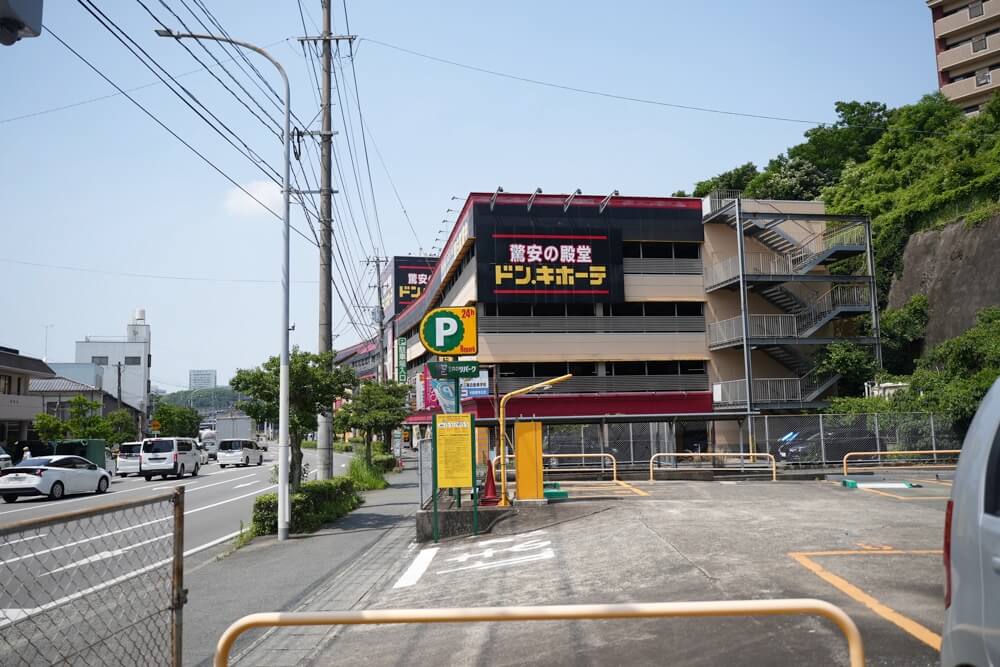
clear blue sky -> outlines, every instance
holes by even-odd
[[[664,195],[751,159],[759,165],[799,140],[807,125],[688,111],[600,98],[503,79],[400,53],[363,39],[370,38],[451,60],[566,85],[681,104],[821,121],[831,121],[836,100],[879,100],[895,107],[936,89],[929,9],[919,0],[664,2],[516,1],[504,3],[348,1],[350,29],[361,38],[355,63],[364,115],[425,249],[431,247],[454,196],[484,190],[567,192],[579,187],[585,192]],[[217,368],[220,380],[279,351],[279,285],[136,277],[13,264],[9,260],[126,273],[177,277],[278,281],[281,227],[263,211],[120,95],[61,111],[1,123],[0,343],[41,357],[45,324],[50,324],[48,360],[72,361],[75,341],[86,335],[122,335],[132,309],[145,306],[152,329],[154,383],[170,390],[185,386],[190,368]],[[112,93],[113,89],[50,36],[45,35],[0,49],[0,121]],[[307,63],[293,38],[303,34],[295,1],[209,0],[207,4],[230,35],[270,47],[291,73],[294,110],[307,124],[319,110]],[[76,2],[48,0],[44,20],[56,33],[126,89],[156,79]],[[159,84],[133,95],[240,183],[249,187],[264,176]],[[271,165],[280,169],[280,142],[206,72],[178,79]],[[292,342],[310,350],[317,345],[317,250],[293,234]],[[178,43],[153,36],[154,22],[136,1],[97,4],[174,75],[200,67]],[[368,148],[386,255],[413,253],[418,247],[370,142]],[[334,184],[351,195],[363,248],[349,222],[335,222],[352,273],[372,248],[355,190],[339,108],[333,110],[346,183]],[[359,339],[335,300],[336,348]],[[309,30],[320,16],[320,0],[303,0]],[[144,1],[173,28],[181,27],[158,0]],[[190,26],[195,25],[180,0],[167,1]],[[229,63],[234,74],[270,109],[253,84]],[[352,86],[348,108],[361,150]],[[336,0],[335,29],[345,31],[343,8]],[[270,65],[260,61],[259,69],[278,87]],[[300,210],[292,224],[308,230]],[[368,294],[370,275],[359,278]]]

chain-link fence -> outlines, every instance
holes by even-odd
[[[0,664],[5,667],[60,664],[75,665],[171,665],[181,667],[181,610],[183,603],[183,487],[174,491],[139,500],[19,522],[0,529]]]
[[[962,438],[950,421],[927,413],[770,415],[753,417],[751,423],[753,431],[756,451],[765,451],[773,454],[779,463],[804,464],[839,463],[848,452],[861,452],[926,451],[932,454],[937,451],[959,449],[962,445]]]

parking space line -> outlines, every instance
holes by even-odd
[[[416,584],[428,568],[431,562],[439,549],[438,547],[432,547],[420,551],[411,564],[395,584],[393,588],[399,588],[408,587]]]
[[[624,488],[629,490],[635,494],[641,496],[649,496],[649,493],[638,488],[623,481],[619,480],[615,480],[618,485]]]
[[[860,490],[899,500],[948,500],[950,496],[903,496],[896,494],[886,492],[881,490],[869,488],[863,488]]]
[[[889,607],[843,578],[827,570],[813,560],[808,556],[835,555],[870,555],[874,554],[885,555],[912,555],[939,554],[941,551],[931,550],[901,551],[876,551],[820,552],[794,552],[787,554],[801,565],[843,593],[872,610],[876,614],[887,620],[936,651],[940,651],[941,637],[921,624]]]

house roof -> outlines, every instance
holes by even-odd
[[[0,347],[0,370],[9,370],[35,377],[51,377],[55,375],[54,371],[43,361],[39,359],[21,355],[18,351],[11,348]]]
[[[38,393],[54,393],[63,392],[67,393],[76,392],[94,392],[99,391],[96,387],[82,383],[63,377],[58,376],[53,378],[31,378],[29,381],[29,392]]]

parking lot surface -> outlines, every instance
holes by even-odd
[[[370,608],[395,608],[729,600],[769,598],[820,598],[843,608],[860,627],[870,665],[935,665],[943,620],[941,541],[949,481],[928,475],[916,487],[847,489],[834,482],[631,482],[645,496],[635,493],[579,500],[546,510],[534,521],[525,514],[488,535],[421,546],[400,563],[398,578],[371,599]],[[312,656],[316,664],[349,664],[363,660],[367,665],[440,664],[605,664],[762,665],[847,664],[846,642],[833,625],[819,618],[799,617],[495,623],[446,625],[362,626],[341,630]]]

